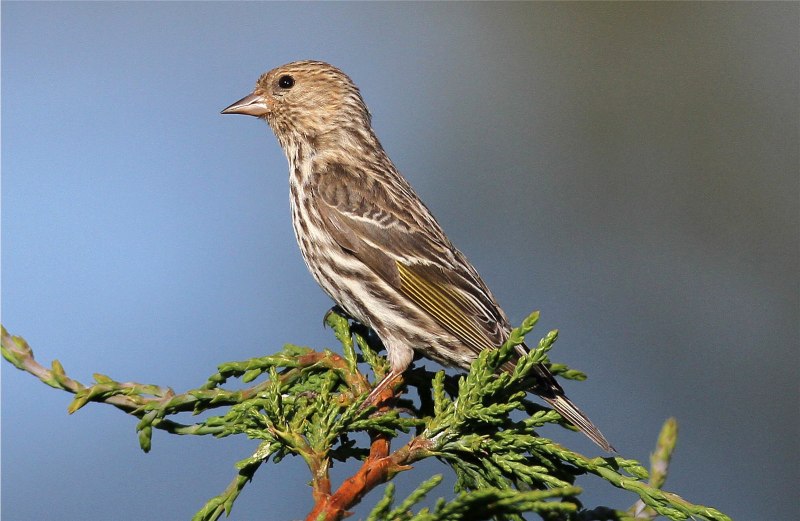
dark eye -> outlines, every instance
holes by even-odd
[[[279,78],[278,83],[280,87],[285,89],[289,89],[293,87],[295,83],[295,81],[293,77],[288,75],[284,75]]]

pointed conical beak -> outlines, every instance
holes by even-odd
[[[220,112],[223,114],[240,114],[260,117],[264,116],[270,112],[269,106],[263,96],[253,93],[235,102]]]

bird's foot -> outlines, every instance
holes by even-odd
[[[323,319],[323,327],[326,327],[328,324],[328,318],[333,314],[338,315],[350,321],[356,320],[341,307],[337,304],[332,307],[324,314]]]
[[[395,396],[393,388],[393,384],[400,378],[402,377],[402,372],[392,370],[375,386],[364,401],[359,407],[359,412],[373,405],[379,405],[385,401]]]

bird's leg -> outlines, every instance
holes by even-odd
[[[367,397],[364,402],[360,405],[359,410],[360,412],[366,408],[381,402],[380,398],[384,391],[392,385],[398,378],[402,376],[402,371],[391,370],[372,390]]]

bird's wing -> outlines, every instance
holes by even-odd
[[[462,254],[452,246],[437,223],[411,189],[398,175],[388,183],[379,181],[375,176],[353,171],[340,164],[328,166],[313,185],[322,216],[335,240],[344,250],[364,263],[477,354],[483,350],[501,345],[508,336],[508,320],[475,270]]]

